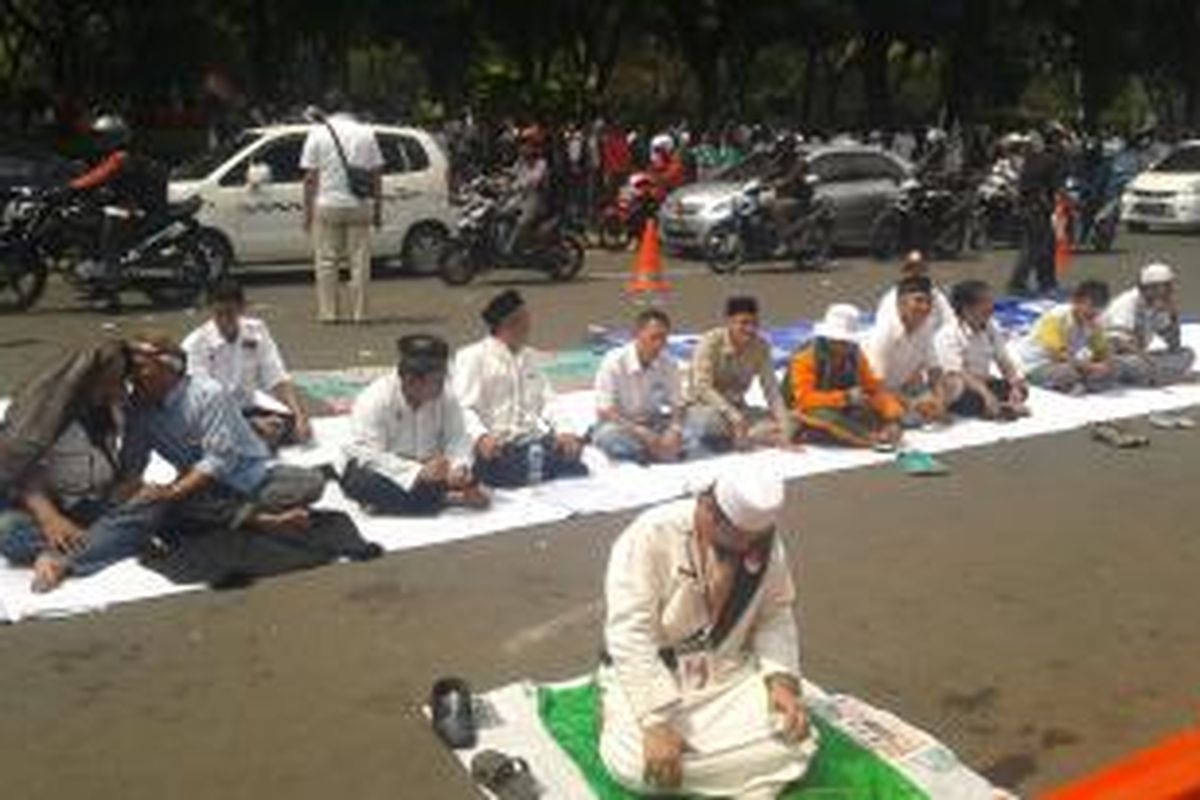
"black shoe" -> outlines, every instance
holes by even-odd
[[[430,702],[432,718],[432,725],[436,733],[453,749],[473,748],[478,740],[472,705],[472,696],[468,684],[460,678],[447,677],[437,680],[432,688]]]

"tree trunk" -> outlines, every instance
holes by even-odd
[[[888,50],[892,41],[884,31],[870,30],[865,35],[862,56],[862,68],[868,123],[875,128],[890,128],[892,120],[890,85],[888,79]]]
[[[801,99],[801,120],[804,125],[811,126],[813,109],[815,90],[818,74],[819,46],[813,42],[809,42],[806,48],[804,82]]]

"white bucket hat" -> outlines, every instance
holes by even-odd
[[[857,343],[860,333],[860,313],[857,307],[851,304],[832,304],[827,310],[822,321],[815,326],[814,331],[815,336],[852,343]]]
[[[1139,285],[1146,286],[1168,283],[1175,281],[1175,274],[1173,270],[1169,265],[1160,262],[1156,262],[1147,265],[1142,268],[1139,278]]]

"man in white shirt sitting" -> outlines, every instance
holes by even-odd
[[[945,324],[954,320],[955,314],[948,296],[938,284],[934,282],[930,272],[929,264],[919,250],[913,250],[907,254],[901,266],[899,281],[910,277],[928,277],[932,283],[931,297],[932,301],[931,312],[925,323],[935,335]],[[894,284],[882,297],[877,307],[875,322],[877,326],[884,320],[898,323],[898,288]]]
[[[538,369],[527,346],[533,321],[521,295],[514,290],[508,290],[494,297],[481,314],[490,335],[457,352],[452,373],[454,392],[466,414],[467,428],[473,439],[477,474],[485,484],[501,487],[516,487],[554,478],[585,475],[588,470],[580,461],[584,443],[580,436],[556,430],[546,412],[554,392]]]
[[[1025,404],[1029,389],[994,319],[994,299],[989,284],[980,280],[966,280],[955,285],[952,292],[952,304],[957,317],[941,328],[936,337],[937,354],[945,375],[946,398],[951,412],[964,416],[1003,420],[1011,420],[1029,413]]]
[[[598,423],[591,436],[593,443],[613,459],[643,462],[674,462],[683,455],[682,418],[683,411],[679,371],[666,349],[671,320],[658,309],[648,309],[637,315],[633,341],[606,354],[596,375],[595,384]]]
[[[355,401],[351,415],[351,439],[345,449],[346,462],[341,482],[344,492],[371,513],[402,515],[435,514],[450,503],[480,508],[489,504],[489,497],[480,489],[472,474],[472,441],[467,432],[462,410],[455,398],[445,390],[449,349],[444,340],[428,335],[410,335],[398,340],[399,362],[396,372],[375,380]]]
[[[232,279],[224,279],[214,286],[210,294],[211,319],[190,333],[181,344],[187,356],[189,374],[212,378],[231,393],[256,432],[271,447],[309,441],[312,436],[310,422],[265,321],[245,315],[245,297],[241,285]],[[282,409],[264,408],[256,397],[260,392],[278,401]]]
[[[1102,315],[1101,322],[1124,382],[1142,385],[1163,385],[1184,380],[1190,374],[1195,358],[1193,350],[1182,345],[1175,271],[1166,263],[1151,263],[1141,270],[1138,285],[1125,291],[1109,304]],[[1161,340],[1163,347],[1151,349],[1156,339]]]
[[[909,276],[898,282],[896,289],[896,311],[895,315],[878,317],[865,349],[870,363],[878,372],[886,389],[896,394],[904,404],[906,410],[902,423],[907,427],[917,427],[925,423],[946,418],[946,408],[942,380],[942,371],[936,354],[934,340],[935,331],[928,321],[933,309],[933,284],[927,276]]]

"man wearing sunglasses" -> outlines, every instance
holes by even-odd
[[[794,588],[782,535],[777,530],[785,494],[782,480],[759,472],[726,472],[698,496],[648,510],[621,535],[613,547],[606,578],[605,655],[602,669],[601,756],[612,777],[636,793],[731,797],[743,800],[773,798],[804,774],[817,745],[802,699]]]

